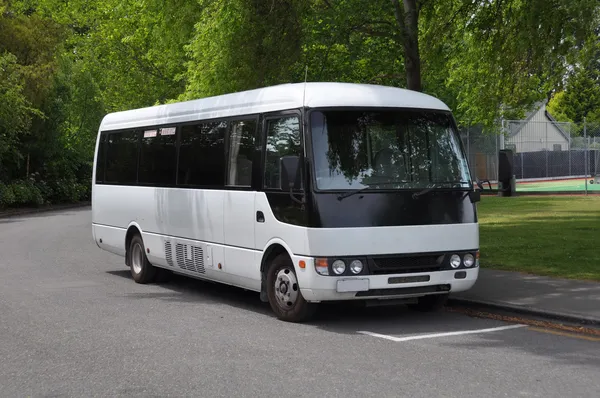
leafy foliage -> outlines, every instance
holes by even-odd
[[[42,201],[76,200],[89,196],[91,169],[97,129],[104,113],[238,91],[281,83],[304,81],[306,68],[309,81],[340,81],[378,84],[414,88],[439,97],[449,104],[461,124],[478,124],[491,131],[501,117],[517,118],[535,102],[555,94],[549,106],[557,118],[579,122],[584,117],[600,121],[599,47],[600,5],[596,0],[493,0],[478,2],[471,0],[193,0],[0,0],[0,183],[0,205],[37,204]]]

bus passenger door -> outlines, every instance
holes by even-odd
[[[252,288],[260,285],[260,273],[255,270],[255,199],[256,191],[252,186],[252,179],[256,156],[255,143],[258,118],[235,120],[230,121],[228,131],[226,188],[224,197],[225,259],[223,270],[230,275],[229,279],[234,283]]]
[[[271,239],[278,238],[284,241],[295,251],[292,236],[288,227],[292,225],[304,225],[304,213],[299,205],[292,200],[289,189],[281,186],[281,158],[285,156],[297,156],[302,159],[303,146],[301,134],[300,113],[295,111],[289,111],[266,117],[263,123],[264,127],[262,137],[262,149],[264,153],[261,167],[259,191],[256,195],[255,201],[256,205],[255,213],[256,219],[256,248],[262,251]],[[301,189],[293,193],[297,198],[301,198]],[[262,252],[258,252],[258,264],[262,258]]]

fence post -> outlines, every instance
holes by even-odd
[[[571,125],[569,125],[569,132],[568,130],[569,136],[568,146],[569,166],[569,176],[572,176],[572,160],[571,156],[572,146],[572,141],[573,141]]]
[[[545,145],[546,149],[545,154],[546,178],[550,177],[549,176],[548,167],[548,154],[549,150],[548,135],[548,122],[545,122]]]
[[[587,137],[587,126],[586,119],[584,116],[584,141],[585,145],[584,160],[584,164],[585,186],[585,194],[587,197],[588,191],[588,179],[587,181],[588,175],[588,163],[589,149],[589,145]]]
[[[525,153],[523,145],[523,135],[520,135],[520,149],[521,167],[521,178],[524,179],[525,179],[524,166],[524,153]],[[522,121],[519,123],[523,123]]]

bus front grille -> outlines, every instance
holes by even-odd
[[[444,258],[444,254],[428,254],[426,255],[410,255],[406,256],[402,255],[392,256],[378,256],[369,258],[369,266],[371,273],[376,275],[389,274],[415,273],[422,272],[432,272],[442,270]]]

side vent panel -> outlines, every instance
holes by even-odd
[[[165,241],[165,254],[167,263],[170,267],[174,267],[172,251],[171,242],[167,241]]]
[[[175,258],[177,266],[182,269],[187,271],[201,274],[205,274],[204,261],[204,257],[203,249],[200,247],[175,243]],[[167,263],[171,266],[174,266],[172,251],[171,242],[165,242],[165,251]]]

